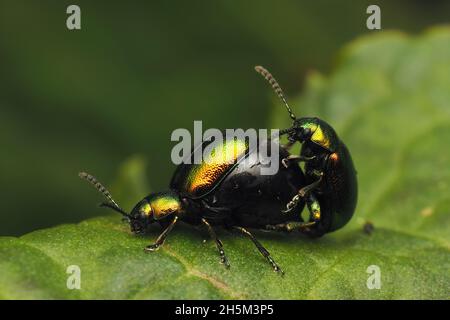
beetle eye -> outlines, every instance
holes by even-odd
[[[309,138],[311,135],[311,130],[308,126],[307,128],[304,128],[301,133],[302,138]]]

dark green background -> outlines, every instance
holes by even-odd
[[[204,127],[231,128],[265,128],[268,124],[269,109],[273,106],[273,93],[253,70],[255,64],[265,65],[275,74],[287,93],[292,96],[301,92],[302,81],[309,70],[316,69],[326,73],[330,70],[340,47],[357,36],[371,31],[366,29],[366,9],[369,4],[381,5],[383,30],[396,29],[416,33],[431,25],[449,22],[450,2],[444,1],[169,1],[164,2],[88,1],[33,1],[1,0],[0,5],[0,192],[0,235],[16,235],[35,229],[67,222],[74,222],[105,212],[93,207],[102,198],[77,178],[77,172],[82,169],[93,173],[108,186],[116,180],[119,165],[134,155],[142,155],[147,163],[149,184],[152,190],[165,189],[175,167],[170,160],[170,134],[176,128],[192,128],[193,120],[203,120]],[[66,27],[66,9],[69,4],[78,4],[82,11],[82,31],[69,31]]]

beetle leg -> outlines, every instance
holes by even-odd
[[[255,245],[259,251],[268,261],[271,265],[274,271],[279,272],[283,275],[284,273],[271,256],[267,249],[265,249],[261,243],[254,237],[252,233],[251,233],[246,229],[242,227],[234,226],[233,229],[235,229],[239,231],[251,239],[251,240]]]
[[[175,217],[170,223],[167,227],[158,237],[154,244],[152,244],[144,248],[146,249],[143,249],[147,252],[152,252],[158,250],[163,244],[167,236],[171,230],[172,230],[178,219],[178,218],[176,215]]]
[[[308,156],[294,155],[290,155],[287,157],[282,159],[282,162],[283,166],[287,168],[291,163],[306,162],[312,160],[313,160],[317,157],[316,156],[306,157]]]
[[[312,190],[313,190],[319,186],[322,180],[323,175],[321,172],[319,179],[309,185],[306,186],[300,189],[298,192],[286,206],[286,210],[283,211],[283,213],[288,213],[295,208],[302,198],[304,198],[310,194]]]
[[[307,222],[303,222],[293,221],[292,222],[288,222],[274,225],[266,225],[265,228],[267,230],[277,231],[284,232],[291,232],[295,230],[299,231],[304,232],[308,230],[316,224],[316,221]]]
[[[321,212],[320,205],[314,194],[310,193],[306,199],[307,206],[310,213],[310,221],[306,222],[300,222],[296,221],[279,224],[273,225],[266,225],[266,230],[270,230],[287,232],[291,232],[297,230],[303,233],[313,235],[318,233],[312,233],[312,228],[316,226],[320,223],[321,219]]]
[[[226,269],[230,267],[230,265],[224,251],[222,242],[218,238],[214,230],[210,224],[206,219],[202,218],[201,220],[202,222],[206,227],[210,236],[215,242],[221,259],[221,263],[225,265]]]

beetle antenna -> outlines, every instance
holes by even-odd
[[[85,172],[79,172],[79,177],[89,182],[90,183],[101,193],[109,200],[109,203],[103,203],[99,206],[110,208],[118,212],[127,217],[130,215],[126,213],[115,201],[112,197],[109,191],[93,176]]]
[[[129,218],[129,214],[127,213],[119,207],[118,207],[113,204],[109,202],[103,202],[98,206],[102,207],[106,207],[116,211],[116,212],[120,213],[128,218]]]
[[[255,66],[255,71],[262,75],[271,85],[275,92],[282,101],[284,104],[292,120],[296,120],[296,117],[288,104],[282,89],[276,80],[273,76],[268,70],[261,66]]]

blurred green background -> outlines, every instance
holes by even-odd
[[[330,71],[339,48],[359,35],[391,29],[416,33],[432,25],[450,22],[450,1],[225,1],[136,1],[132,2],[82,1],[34,1],[0,0],[0,125],[1,131],[0,184],[1,192],[0,235],[18,235],[25,232],[66,222],[74,222],[106,212],[94,206],[102,197],[77,177],[78,171],[85,170],[94,174],[109,187],[116,180],[120,164],[138,154],[146,162],[148,175],[142,181],[148,181],[151,190],[166,189],[174,168],[170,160],[171,132],[180,127],[191,129],[195,120],[203,120],[204,127],[231,128],[266,128],[274,99],[273,93],[253,70],[254,65],[261,64],[269,68],[276,76],[289,96],[301,93],[303,79],[310,70]],[[378,4],[381,8],[383,30],[370,32],[366,27],[366,9],[369,4]],[[80,5],[82,14],[82,31],[69,31],[66,27],[66,7],[71,4]],[[135,194],[136,202],[143,195]],[[121,201],[121,193],[115,196]]]

